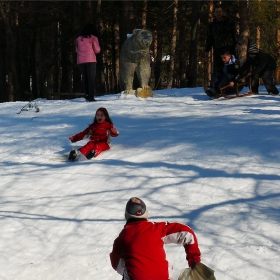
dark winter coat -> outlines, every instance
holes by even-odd
[[[234,56],[233,54],[229,62],[225,64],[224,63],[223,72],[225,74],[229,74],[235,77],[239,72],[239,67],[238,60],[236,60]]]
[[[205,48],[205,52],[209,52],[213,46],[214,51],[215,51],[223,49],[227,49],[234,53],[235,47],[237,45],[238,41],[238,37],[236,29],[235,24],[227,18],[224,17],[222,21],[218,22],[215,18],[212,23],[209,24],[207,31],[206,44]]]
[[[253,66],[253,70],[251,72],[252,75],[261,77],[262,73],[266,70],[276,71],[276,62],[274,58],[270,55],[260,50],[256,55],[254,58],[250,57],[248,57],[241,67],[240,69],[240,73],[242,73],[247,70],[250,66]]]

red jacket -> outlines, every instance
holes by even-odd
[[[123,279],[140,280],[169,280],[168,269],[168,263],[166,259],[166,254],[164,248],[164,244],[174,243],[183,245],[186,253],[186,258],[190,266],[193,266],[195,263],[200,262],[200,251],[198,247],[197,239],[191,228],[185,225],[178,223],[174,223],[162,222],[156,223],[146,220],[135,220],[128,221],[118,238],[114,240],[113,250],[110,256],[112,267],[125,277]]]
[[[89,138],[96,143],[102,142],[106,142],[110,145],[110,136],[114,137],[118,137],[119,133],[113,133],[111,130],[114,126],[106,121],[105,121],[101,123],[92,124],[85,129],[84,131],[80,132],[74,136],[71,142],[76,142],[86,138]]]

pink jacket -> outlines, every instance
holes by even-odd
[[[98,38],[92,35],[91,36],[90,38],[84,38],[81,36],[79,36],[76,40],[77,63],[78,64],[80,64],[92,62],[96,62],[96,53],[97,55],[100,51],[100,47],[99,43]]]

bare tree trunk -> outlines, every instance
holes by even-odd
[[[30,69],[32,85],[32,98],[34,99],[38,97],[38,93],[37,74],[36,55],[37,33],[38,35],[38,24],[36,15],[33,14],[33,15],[30,21],[31,21],[32,31],[31,41],[30,52]]]
[[[247,49],[250,33],[249,25],[248,6],[247,1],[239,1],[239,7],[240,27],[240,39],[241,45],[239,55],[239,60],[241,65],[243,64],[246,59],[247,55]]]
[[[114,74],[115,74],[114,78],[115,82],[115,86],[114,90],[115,92],[119,92],[120,90],[119,82],[120,66],[120,34],[119,25],[120,24],[116,23],[114,25],[114,41],[115,39],[114,46],[114,57],[115,61],[114,66]]]
[[[11,3],[9,2],[1,2],[0,5],[0,13],[5,25],[5,29],[6,33],[5,35],[6,41],[6,46],[10,46],[6,48],[7,54],[6,58],[6,62],[8,78],[8,100],[10,101],[19,100],[19,80],[18,76],[16,63],[17,59],[16,44],[16,36],[13,30],[13,24],[11,20],[9,19],[14,18],[11,14],[12,13],[11,8]]]
[[[62,72],[61,91],[64,92],[72,92],[72,71],[71,67],[72,63],[72,49],[71,39],[73,38],[68,35],[72,33],[71,32],[70,27],[66,21],[63,21],[62,25],[61,23],[61,62]]]
[[[186,1],[180,1],[179,4],[179,14],[180,18],[179,23],[180,23],[179,28],[179,45],[178,49],[179,53],[179,73],[180,87],[183,88],[187,87],[187,59],[187,38],[188,38],[186,30],[187,21],[186,16]]]
[[[5,56],[6,47],[5,42],[5,28],[4,23],[1,19],[0,24],[0,38],[3,38],[3,40],[0,40],[0,62],[1,60],[0,67],[0,103],[8,101],[7,92],[6,75]]]
[[[279,49],[280,43],[280,27],[279,29],[278,27],[276,36],[277,38],[277,44],[278,48],[277,57],[277,66],[278,66],[275,73],[275,83],[278,84],[280,83],[280,67],[279,69],[280,61],[280,47]],[[279,20],[280,14],[280,0],[276,0],[276,15]]]
[[[105,74],[106,61],[105,56],[105,47],[104,49],[105,44],[100,39],[103,38],[103,34],[104,24],[103,19],[101,16],[101,1],[98,1],[97,4],[96,23],[98,27],[99,39],[100,45],[101,47],[101,51],[100,53],[96,55],[97,62],[96,69],[96,95],[107,93],[106,81]]]
[[[120,17],[121,21],[120,22],[120,39],[121,47],[125,41],[127,37],[127,34],[131,34],[133,30],[133,25],[134,27],[131,17],[133,16],[132,11],[132,6],[133,2],[131,1],[122,0],[121,4],[122,6]]]
[[[168,78],[167,87],[168,89],[172,88],[173,78],[174,74],[175,60],[176,44],[177,34],[177,20],[178,4],[178,0],[174,0],[173,3],[174,7],[173,8],[173,21],[172,34],[170,52],[170,63],[168,73]]]
[[[53,91],[56,93],[60,92],[59,73],[59,69],[60,53],[59,40],[60,28],[60,24],[58,20],[58,16],[55,11],[53,27],[53,39],[54,43],[53,50],[54,60],[53,77]]]
[[[204,88],[206,89],[209,85],[211,79],[211,75],[213,67],[213,51],[211,50],[208,54],[207,58],[206,59],[206,63],[207,67],[205,68],[204,79]],[[209,25],[212,20],[213,7],[214,7],[213,1],[210,1],[209,4],[209,8],[208,23]]]
[[[155,31],[154,38],[154,48],[155,64],[154,69],[155,85],[155,89],[161,89],[162,76],[161,75],[162,68],[163,44],[163,33],[162,26],[160,23],[161,19],[157,17],[157,30]]]
[[[200,15],[201,1],[193,1],[192,4],[192,10],[191,31],[191,38],[189,59],[188,74],[188,79],[187,86],[190,87],[196,87],[197,85],[198,65],[198,47],[200,27]]]
[[[21,96],[21,99],[26,100],[31,99],[30,78],[30,69],[29,58],[30,48],[29,43],[31,42],[26,38],[29,38],[28,34],[28,30],[26,26],[25,22],[28,22],[28,19],[26,18],[26,14],[19,14],[18,17],[18,45],[19,61],[20,67],[19,71],[20,89],[19,91]],[[24,9],[24,2],[21,2],[20,6]]]
[[[143,4],[142,19],[142,28],[146,28],[147,14],[147,0],[143,0]]]
[[[81,1],[73,1],[73,12],[74,16],[72,28],[73,28],[73,44],[74,46],[72,50],[73,64],[73,93],[82,92],[82,86],[81,73],[78,67],[77,62],[77,57],[75,45],[75,41],[79,34],[80,24],[80,19],[82,18],[81,11]],[[100,2],[102,1],[98,1],[98,3]]]

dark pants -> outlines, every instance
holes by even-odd
[[[229,82],[233,80],[234,79],[234,75],[228,74],[226,74],[222,72],[214,72],[213,74],[212,72],[210,86],[211,88],[220,89],[220,88],[225,86],[229,84]]]
[[[273,70],[266,69],[260,73],[261,74],[252,76],[252,90],[254,93],[258,93],[259,82],[259,78],[262,78],[264,84],[268,93],[278,94],[279,92],[278,90],[273,83]]]
[[[83,81],[83,86],[85,95],[87,100],[91,100],[94,99],[95,91],[95,84],[96,66],[96,62],[92,62],[90,63],[86,63],[80,64],[78,65],[82,75]]]

